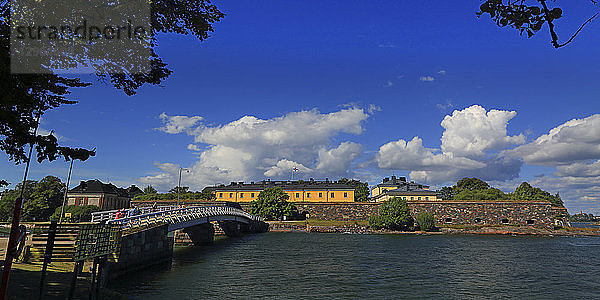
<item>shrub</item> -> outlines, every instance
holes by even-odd
[[[90,222],[93,211],[94,212],[100,211],[99,207],[94,205],[81,206],[69,205],[65,207],[65,213],[71,213],[71,218],[62,218],[69,222]],[[59,220],[61,211],[61,207],[58,207],[50,218],[52,220]]]
[[[384,228],[391,230],[411,230],[414,222],[407,204],[406,201],[398,197],[394,197],[382,203],[378,211],[378,215],[372,215],[369,219],[370,226],[376,229]]]
[[[426,212],[420,212],[416,217],[416,221],[419,228],[424,231],[434,231],[436,230],[435,223],[435,217],[432,213]]]

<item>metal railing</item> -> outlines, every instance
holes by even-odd
[[[104,211],[96,212],[92,213],[92,217],[91,222],[94,223],[98,223],[103,221],[107,221],[116,219],[117,212],[122,211],[128,212],[128,209],[118,209],[116,210]],[[174,206],[168,206],[146,207],[139,207],[138,209],[141,215],[147,214],[155,212],[159,212],[171,210],[175,209],[178,207],[173,205]]]
[[[173,224],[207,217],[220,216],[231,216],[242,217],[254,221],[262,221],[262,218],[255,216],[237,208],[226,206],[194,206],[196,207],[177,208],[169,210],[157,211],[139,215],[116,219],[109,219],[106,223],[113,224],[120,224],[123,230],[159,223],[164,223]]]

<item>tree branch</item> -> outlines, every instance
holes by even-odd
[[[599,11],[591,17],[584,23],[580,26],[580,27],[571,37],[568,41],[562,44],[558,45],[558,47],[562,47],[570,43],[586,25],[590,22],[597,16],[600,14],[600,11]]]

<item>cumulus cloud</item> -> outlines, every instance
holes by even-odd
[[[457,156],[475,157],[485,155],[486,151],[503,149],[508,146],[518,144],[524,144],[525,138],[523,134],[512,136],[507,135],[507,126],[509,121],[517,115],[516,111],[506,111],[493,109],[488,112],[482,107],[478,105],[474,105],[462,110],[455,110],[451,115],[444,117],[441,126],[445,129],[441,141],[442,141],[441,148],[444,153],[451,153]]]
[[[511,136],[507,135],[507,127],[509,120],[515,116],[517,112],[509,111],[493,110],[487,111],[479,105],[474,105],[461,110],[455,110],[452,115],[446,116],[441,123],[444,130],[442,135],[440,149],[433,149],[424,147],[422,141],[418,136],[409,141],[402,139],[384,144],[376,154],[375,159],[379,168],[393,170],[410,170],[410,179],[435,184],[450,182],[468,176],[475,176],[485,180],[508,180],[518,177],[523,162],[516,158],[500,156],[497,150],[511,145],[524,143],[525,138],[522,134]]]
[[[169,116],[163,112],[159,117],[165,125],[161,127],[156,129],[163,132],[171,134],[177,134],[185,131],[191,128],[203,119],[202,117],[198,116],[194,116],[190,117],[186,116]]]
[[[436,79],[432,76],[421,76],[420,79],[420,81],[429,82],[431,82],[435,80]]]
[[[367,110],[356,107],[348,107],[331,113],[322,113],[315,109],[306,111],[292,112],[282,116],[269,119],[263,119],[252,116],[245,116],[229,123],[213,126],[207,126],[201,122],[202,117],[193,117],[175,118],[167,116],[161,118],[165,124],[162,131],[174,134],[184,132],[193,137],[195,144],[188,145],[188,150],[201,151],[197,161],[190,168],[192,173],[187,177],[194,182],[188,183],[195,188],[199,188],[221,182],[257,180],[265,177],[287,178],[294,167],[300,170],[300,176],[332,176],[336,174],[348,174],[350,167],[362,152],[362,146],[352,142],[345,142],[331,146],[333,138],[343,133],[358,135],[364,131],[363,123],[376,108],[372,107]],[[152,179],[167,180],[159,175],[145,177],[145,183]],[[203,151],[197,144],[207,144]]]
[[[564,123],[550,130],[548,134],[541,135],[534,141],[511,150],[506,151],[507,155],[522,158],[526,163],[535,165],[552,166],[566,164],[593,159],[600,159],[600,114],[596,114],[586,118],[580,119],[574,119]]]
[[[600,176],[600,160],[590,163],[580,162],[576,162],[569,165],[565,165],[557,166],[557,176],[585,177],[591,177]]]

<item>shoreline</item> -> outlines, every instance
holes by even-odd
[[[407,231],[375,230],[366,225],[356,224],[352,225],[348,224],[332,225],[312,225],[307,222],[288,221],[276,222],[269,221],[269,232],[294,232],[317,233],[367,234],[388,234],[411,235],[502,235],[525,236],[577,236],[600,237],[600,228],[587,228],[565,227],[557,229],[540,228],[536,227],[510,226],[464,226],[442,227],[437,230],[432,232],[420,231]]]

